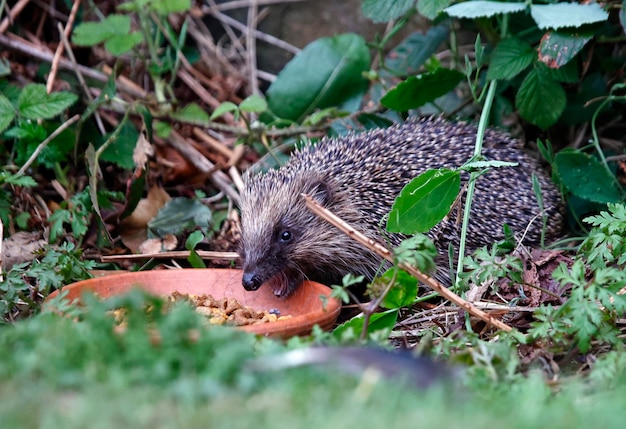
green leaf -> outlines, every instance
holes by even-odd
[[[149,238],[160,237],[164,237],[168,234],[178,235],[184,231],[193,229],[199,227],[206,232],[210,226],[212,215],[210,209],[197,200],[180,197],[171,200],[163,207],[153,219],[148,222],[148,234]]]
[[[1,94],[0,95],[0,133],[7,129],[15,117],[15,109],[13,105],[8,98]]]
[[[193,268],[207,268],[203,260],[198,254],[195,249],[198,243],[199,243],[205,238],[204,234],[200,231],[196,230],[191,233],[188,237],[185,243],[186,248],[190,253],[188,260]]]
[[[262,97],[258,95],[251,95],[245,99],[241,102],[239,107],[240,111],[248,112],[253,113],[261,113],[267,111],[268,106],[266,100]]]
[[[503,40],[497,45],[492,54],[487,75],[487,78],[491,80],[498,79],[508,80],[513,78],[526,69],[532,62],[536,54],[529,44],[518,39],[512,37]]]
[[[589,155],[577,150],[569,149],[565,149],[556,154],[555,158],[555,162],[557,173],[565,187],[573,194],[581,198],[598,203],[619,202],[623,201],[623,196],[621,190],[617,187],[615,177],[597,160]]]
[[[233,112],[238,110],[238,106],[236,104],[227,101],[219,105],[213,112],[210,117],[210,120],[213,120],[225,114],[226,113]]]
[[[104,45],[105,49],[115,56],[119,56],[125,53],[130,51],[137,45],[142,42],[143,36],[140,32],[136,31],[129,34],[119,35],[114,35],[107,39]]]
[[[387,107],[397,111],[405,111],[417,108],[446,94],[452,90],[464,79],[464,75],[457,71],[444,68],[440,68],[433,72],[424,73],[414,77],[409,78],[400,83],[381,98],[381,103]]]
[[[158,13],[165,15],[172,13],[178,13],[188,11],[191,7],[191,0],[151,0],[148,4],[149,9],[153,10]]]
[[[197,124],[208,124],[210,120],[209,116],[205,110],[201,108],[198,104],[194,103],[189,103],[181,109],[172,115],[176,119],[186,121]]]
[[[439,47],[446,39],[449,33],[449,29],[448,25],[439,25],[429,29],[427,33],[413,32],[408,36],[387,55],[385,62],[388,68],[394,73],[398,75],[407,75],[416,74],[428,59],[436,52]]]
[[[363,15],[375,22],[386,22],[397,19],[405,14],[410,9],[414,6],[416,0],[362,0],[362,9]]]
[[[554,124],[558,119],[566,106],[566,95],[564,90],[559,84],[549,77],[547,73],[537,68],[535,68],[527,75],[519,89],[516,98],[516,106],[523,118],[540,127],[545,129]]]
[[[542,38],[538,49],[539,55],[539,60],[545,64],[550,68],[554,69],[562,67],[575,57],[592,38],[594,35],[589,35],[565,34],[553,32],[548,32]]]
[[[524,11],[526,8],[526,3],[506,3],[494,1],[488,1],[479,0],[475,1],[467,1],[462,3],[458,3],[443,10],[452,17],[461,18],[468,18],[472,19],[477,18],[488,18],[500,14],[509,14]]]
[[[415,178],[404,187],[394,202],[387,223],[387,231],[408,234],[413,234],[417,232],[426,232],[442,220],[448,213],[460,190],[460,172],[447,169],[439,169],[437,170],[428,170]]]
[[[418,12],[427,18],[433,20],[447,7],[452,3],[452,0],[419,0],[417,6]]]
[[[54,92],[47,95],[46,88],[43,84],[30,84],[24,87],[18,98],[18,110],[20,115],[27,119],[37,120],[40,119],[49,119],[60,114],[77,101],[78,96],[72,93],[66,92]]]
[[[395,278],[394,286],[389,291],[383,300],[381,307],[389,309],[407,307],[411,305],[416,299],[418,288],[418,280],[406,272],[397,268],[391,268],[384,273],[377,281],[383,282],[385,284],[390,282]]]
[[[296,121],[311,113],[316,109],[336,106],[354,97],[361,97],[367,89],[368,82],[363,76],[363,72],[368,70],[370,62],[370,54],[365,40],[359,35],[348,33],[329,38],[318,39],[307,46],[287,64],[267,91],[269,109],[279,117]]]
[[[488,161],[476,161],[468,162],[459,168],[465,171],[480,170],[490,168],[514,167],[520,164],[516,162],[501,161],[497,160],[490,160]]]
[[[117,35],[126,36],[129,34],[131,27],[131,21],[130,16],[117,14],[113,14],[108,16],[103,20],[99,22],[86,22],[78,25],[74,30],[72,38],[72,42],[79,46],[92,46],[103,42],[112,37]]]
[[[126,121],[121,125],[122,129],[118,131],[117,138],[109,144],[109,145],[102,153],[100,157],[101,160],[112,162],[124,169],[131,169],[135,167],[133,155],[137,142],[140,137],[139,133],[133,124]],[[113,132],[105,136],[104,142],[116,131]]]
[[[398,313],[397,309],[384,311],[386,312],[372,314],[369,321],[367,332],[371,334],[372,333],[383,329],[386,332],[385,337],[393,328],[397,321]],[[337,327],[333,332],[333,337],[340,339],[349,331],[353,331],[357,335],[361,333],[364,328],[364,320],[363,316],[358,316]]]
[[[0,77],[5,77],[10,75],[11,74],[11,70],[10,63],[4,58],[0,58]]]
[[[534,19],[540,29],[557,29],[567,27],[580,27],[587,24],[606,21],[608,18],[608,13],[604,11],[600,5],[596,3],[583,4],[573,3],[556,3],[558,4],[539,5],[531,4],[530,9],[532,18]]]

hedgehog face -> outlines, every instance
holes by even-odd
[[[239,252],[243,262],[243,273],[242,284],[246,290],[257,290],[262,284],[267,283],[273,288],[275,295],[284,297],[293,293],[304,279],[309,277],[311,263],[303,257],[306,253],[305,247],[317,244],[311,230],[311,225],[319,220],[307,209],[301,194],[307,193],[323,204],[329,201],[330,191],[315,174],[308,172],[294,177],[289,175],[289,170],[280,170],[247,178],[247,187],[242,194],[241,215],[242,232]]]

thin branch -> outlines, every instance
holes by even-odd
[[[59,62],[62,57],[65,47],[65,43],[60,43],[58,46],[53,58],[50,72],[47,80],[46,91],[48,94],[52,92],[52,88],[58,71]],[[61,32],[62,34],[61,38],[67,39],[72,31],[73,25],[81,0],[75,0],[70,13],[65,29]]]
[[[21,12],[30,1],[31,0],[19,0],[10,10],[8,16],[4,18],[0,24],[0,34],[2,34],[8,29],[9,25],[13,23],[14,20]]]
[[[18,171],[15,175],[19,176],[23,175],[45,147],[55,138],[62,132],[71,125],[76,122],[80,119],[80,115],[77,114],[62,124],[40,144],[27,161]]]
[[[248,10],[247,21],[246,41],[248,70],[249,76],[249,86],[251,94],[258,95],[260,92],[258,84],[257,59],[256,56],[256,40],[254,34],[256,30],[257,23],[258,9],[257,0],[251,0]]]

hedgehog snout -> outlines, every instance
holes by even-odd
[[[245,290],[250,291],[254,291],[258,290],[261,285],[262,285],[263,281],[260,276],[253,272],[244,272],[242,279],[242,284]]]

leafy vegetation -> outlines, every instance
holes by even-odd
[[[64,44],[68,59],[89,53],[111,67],[106,73],[73,63],[79,74],[59,73],[46,66],[20,69],[16,51],[0,61],[0,217],[5,238],[19,231],[45,231],[49,245],[32,261],[6,268],[0,281],[0,317],[13,326],[0,328],[0,412],[11,427],[103,424],[115,419],[133,426],[207,425],[205,421],[229,423],[235,415],[260,427],[281,422],[303,426],[347,422],[366,426],[415,421],[483,427],[487,423],[519,427],[621,426],[625,361],[623,338],[626,274],[626,219],[623,158],[624,52],[626,2],[541,4],[471,0],[454,3],[450,0],[363,0],[362,13],[376,22],[388,22],[387,30],[373,41],[352,33],[317,39],[293,56],[262,95],[247,51],[234,61],[217,48],[192,2],[132,0],[106,10],[93,3],[81,6],[69,44]],[[90,276],[94,256],[136,251],[150,238],[162,249],[174,235],[176,248],[189,250],[188,266],[202,267],[198,249],[233,250],[232,206],[237,202],[237,170],[266,168],[279,164],[304,135],[336,135],[387,126],[412,114],[440,114],[455,120],[479,119],[476,156],[457,168],[428,171],[413,180],[397,199],[386,223],[387,230],[414,236],[394,251],[395,263],[415,266],[426,273],[434,268],[435,249],[424,233],[446,216],[461,192],[461,172],[471,173],[465,204],[471,204],[472,184],[485,169],[516,167],[482,159],[480,135],[489,125],[505,128],[524,140],[535,140],[566,200],[571,233],[581,235],[568,250],[519,251],[513,232],[505,227],[505,239],[459,260],[457,291],[515,327],[511,333],[500,332],[419,287],[416,279],[394,266],[368,286],[370,303],[357,303],[362,313],[333,330],[283,344],[226,329],[210,329],[184,304],[163,315],[159,299],[132,294],[107,303],[91,298],[82,309],[56,302],[57,309],[39,314],[42,298],[63,285]],[[464,368],[454,387],[460,397],[442,385],[426,392],[393,383],[371,381],[366,370],[355,377],[318,368],[265,372],[249,371],[251,361],[315,344],[388,346],[392,343]],[[121,306],[129,312],[128,326],[121,332],[107,312]],[[361,281],[348,276],[334,293],[346,301],[358,299],[349,287]],[[434,22],[424,33],[411,28],[416,13]],[[16,35],[33,24],[22,15],[10,29]],[[41,405],[31,415],[17,412],[25,399]],[[120,408],[119,415],[102,415],[102,403]],[[249,78],[237,72],[245,63]],[[234,52],[242,41],[231,39]]]

